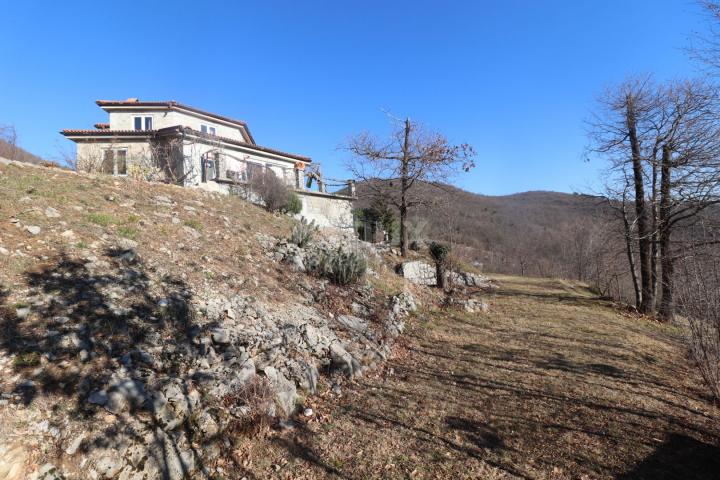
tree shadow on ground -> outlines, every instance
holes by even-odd
[[[667,440],[650,455],[644,459],[629,471],[615,477],[619,480],[633,480],[637,479],[660,480],[680,479],[687,480],[715,480],[720,477],[720,447],[702,442],[690,437],[680,434],[670,434]]]
[[[182,381],[183,386],[193,382],[180,367],[182,356],[191,355],[197,347],[191,340],[212,325],[199,326],[195,324],[190,306],[192,295],[190,288],[179,278],[152,274],[154,269],[146,266],[134,250],[108,249],[101,258],[76,259],[62,254],[25,274],[25,282],[30,291],[27,305],[7,305],[8,290],[0,290],[0,351],[14,357],[13,368],[24,379],[13,386],[0,380],[0,389],[14,392],[23,404],[30,405],[40,397],[48,397],[53,403],[63,398],[71,402],[73,415],[103,430],[97,441],[83,441],[79,451],[88,452],[95,448],[109,448],[118,437],[152,446],[148,451],[155,460],[161,478],[170,478],[169,468],[187,470],[187,464],[180,457],[176,437],[179,432],[191,433],[186,422],[170,434],[162,432],[153,407],[154,394],[170,382]],[[123,377],[139,388],[142,395],[137,403],[130,400],[109,426],[96,423],[103,408],[88,401],[88,394],[99,391],[113,392],[116,372],[123,372]]]

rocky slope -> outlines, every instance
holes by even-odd
[[[83,176],[60,170],[0,163],[0,345],[0,478],[100,478],[149,479],[208,478],[217,474],[216,464],[232,450],[232,433],[253,428],[271,416],[282,419],[280,426],[291,427],[293,415],[313,416],[303,400],[319,390],[341,393],[342,384],[386,357],[415,305],[412,287],[393,273],[392,265],[371,247],[337,235],[323,235],[305,250],[286,242],[292,220],[269,214],[241,200],[176,187],[135,182],[130,179]],[[303,262],[318,250],[339,246],[363,252],[370,268],[362,283],[343,288],[305,272]]]

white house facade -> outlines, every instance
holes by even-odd
[[[109,122],[95,124],[95,129],[65,129],[60,133],[77,144],[77,169],[116,175],[135,175],[218,192],[231,193],[247,186],[256,172],[272,172],[299,195],[302,205],[301,216],[324,226],[352,229],[352,204],[354,188],[352,181],[345,182],[351,195],[327,193],[327,184],[310,158],[258,145],[245,122],[205,111],[173,101],[143,101],[131,98],[126,100],[98,100],[96,104],[108,113]],[[309,190],[315,180],[318,190]]]

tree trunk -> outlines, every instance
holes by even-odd
[[[651,227],[652,231],[651,240],[651,278],[652,294],[653,298],[657,298],[658,275],[659,241],[658,225],[659,221],[658,202],[657,181],[658,173],[656,157],[654,156],[652,160],[652,174],[651,207]]]
[[[659,232],[661,275],[661,301],[659,311],[660,318],[664,320],[671,320],[674,315],[673,280],[674,266],[674,261],[671,251],[671,227],[669,223],[671,204],[671,159],[672,151],[668,146],[664,146],[663,153],[661,171],[660,203],[659,214]]]
[[[641,295],[640,312],[647,314],[652,312],[654,307],[654,299],[652,285],[651,250],[651,235],[648,224],[648,215],[644,187],[643,170],[640,146],[637,134],[636,115],[633,98],[632,96],[627,96],[627,125],[631,148],[635,195],[635,205],[637,220],[639,240],[639,260],[641,283]]]
[[[631,226],[627,215],[625,194],[623,194],[622,213],[624,228],[624,234],[626,246],[626,250],[635,296],[635,307],[640,309],[641,300],[641,296],[636,267],[634,254],[632,246],[632,235]]]
[[[407,194],[409,178],[409,169],[408,165],[409,161],[409,139],[411,127],[410,120],[406,119],[405,123],[403,149],[403,156],[401,166],[400,178],[401,186],[401,195],[399,212],[400,216],[400,247],[402,258],[407,256],[408,245],[407,210]]]

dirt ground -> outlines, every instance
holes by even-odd
[[[308,403],[314,407],[313,416],[296,419],[296,428],[247,441],[236,450],[237,464],[227,471],[241,478],[414,478],[653,479],[720,479],[720,410],[711,402],[688,360],[679,329],[623,313],[610,304],[594,298],[586,289],[556,280],[496,277],[500,289],[488,297],[491,312],[482,314],[434,311],[416,319],[404,342],[384,368],[343,387],[341,395],[327,391]]]

